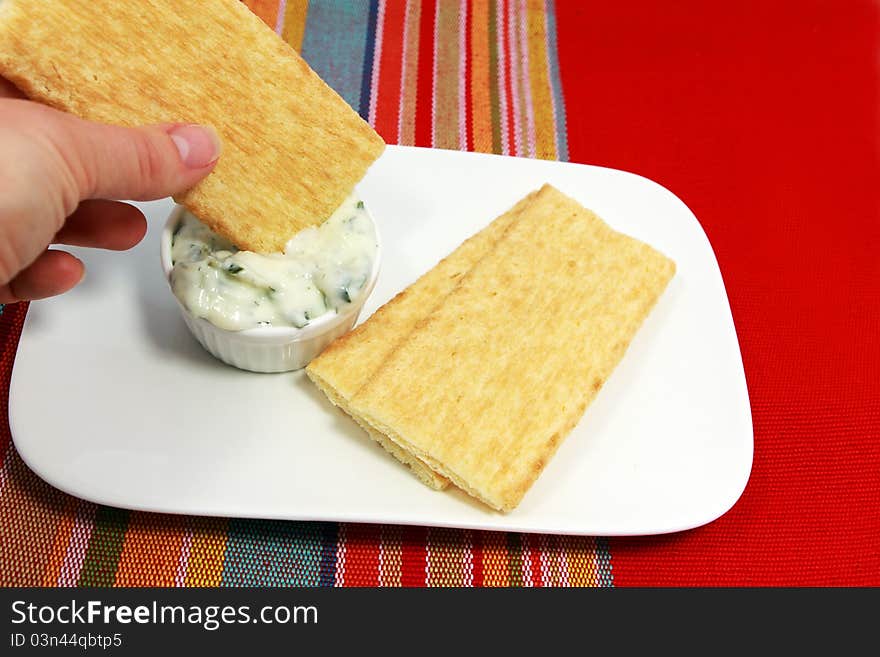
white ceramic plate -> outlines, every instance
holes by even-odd
[[[753,440],[750,409],[739,348],[723,283],[711,246],[694,215],[676,196],[656,183],[633,174],[593,166],[390,146],[360,185],[382,234],[384,254],[382,273],[361,317],[366,317],[459,244],[531,190],[548,181],[600,214],[614,227],[654,245],[678,262],[677,274],[598,397],[515,512],[502,516],[455,490],[439,493],[427,489],[324,398],[302,373],[252,374],[222,364],[202,350],[183,324],[160,269],[158,236],[172,202],[141,203],[151,227],[143,243],[127,254],[76,250],[87,266],[87,279],[70,294],[30,306],[14,368],[10,397],[10,420],[16,448],[29,466],[46,481],[67,492],[102,504],[159,512],[287,519],[393,523],[588,535],[627,535],[671,532],[706,524],[726,512],[741,495],[751,471]]]

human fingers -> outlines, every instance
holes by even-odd
[[[212,169],[220,149],[212,129],[180,124],[134,128],[113,127],[86,121],[37,103],[0,98],[0,284],[6,283],[45,250],[83,200],[95,198],[148,198],[172,195],[192,185]]]
[[[4,78],[0,77],[0,98],[21,98],[24,96],[17,87],[12,83]]]
[[[117,250],[127,250],[141,241],[147,229],[147,224],[144,216],[138,208],[123,202],[98,199],[83,201],[72,215],[68,217],[64,225],[56,235],[52,243]]]
[[[85,273],[83,263],[67,252],[55,250],[46,250],[30,265],[21,271],[10,281],[4,285],[0,285],[0,303],[5,304],[26,300],[35,300],[57,295],[67,291],[79,283]]]
[[[80,199],[115,199],[150,200],[178,194],[193,186],[213,169],[220,154],[220,142],[215,131],[210,127],[186,124],[172,124],[131,128],[94,123],[59,113],[63,119],[53,132],[53,142],[72,177],[78,184]]]

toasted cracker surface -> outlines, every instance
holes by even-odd
[[[242,248],[263,253],[281,251],[295,232],[324,221],[344,200],[384,148],[384,142],[356,112],[315,74],[301,57],[238,0],[140,0],[132,3],[113,0],[6,0],[0,3],[0,74],[15,83],[29,97],[87,119],[121,125],[185,122],[212,125],[222,138],[224,152],[211,175],[177,198],[207,225]]]
[[[456,286],[463,275],[492,249],[508,227],[528,205],[531,197],[527,197],[462,244],[458,248],[410,286],[380,308],[366,321],[349,333],[336,340],[317,358],[307,366],[306,373],[325,393],[332,402],[350,415],[378,442],[400,460],[410,466],[419,478],[432,488],[441,489],[448,485],[448,480],[435,472],[421,460],[399,446],[351,410],[349,401],[382,365],[385,360],[422,320],[430,314]]]
[[[611,229],[599,217],[548,185],[535,195],[491,251],[480,259],[424,321],[420,322],[349,402],[350,412],[477,498],[499,511],[509,511],[516,507],[621,359],[636,332],[673,275],[675,264],[650,246]]]

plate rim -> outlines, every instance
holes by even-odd
[[[735,350],[737,383],[744,393],[743,418],[748,423],[747,466],[741,469],[735,494],[716,504],[704,514],[684,523],[656,523],[656,527],[630,531],[598,527],[585,531],[574,531],[569,528],[560,529],[523,527],[515,521],[516,515],[487,511],[486,518],[507,518],[514,522],[502,522],[489,525],[478,522],[455,522],[439,521],[424,517],[409,519],[383,517],[379,512],[349,516],[342,514],[319,514],[298,512],[285,515],[270,513],[225,513],[210,509],[169,508],[163,505],[133,504],[80,490],[47,471],[33,458],[27,444],[21,444],[18,424],[20,412],[16,412],[21,394],[15,394],[20,380],[21,359],[17,357],[33,314],[28,311],[24,320],[9,383],[8,413],[11,441],[22,460],[37,476],[62,492],[92,503],[144,512],[214,517],[234,517],[256,519],[365,523],[450,528],[471,530],[591,536],[641,536],[670,534],[693,529],[713,522],[728,513],[742,497],[750,481],[754,463],[754,428],[749,390],[738,332],[732,314],[728,292],[715,251],[701,223],[684,201],[665,186],[638,173],[597,165],[546,160],[542,162],[554,165],[582,167],[633,177],[660,190],[689,216],[689,221],[696,226],[712,259],[712,263],[720,278],[723,303],[726,313],[724,320],[732,330]],[[469,157],[480,159],[525,160],[521,158],[503,155],[395,145],[388,145],[386,152],[402,154],[413,152],[455,157]]]

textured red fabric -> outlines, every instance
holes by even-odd
[[[426,577],[425,568],[427,557],[427,528],[418,526],[408,526],[403,528],[403,536],[401,562],[401,585],[407,587],[415,587],[424,586]]]
[[[415,134],[415,146],[431,147],[433,143],[433,118],[434,114],[433,97],[434,73],[434,28],[436,12],[436,0],[423,0],[421,3],[419,49],[417,81]]]
[[[4,321],[0,322],[0,412],[3,418],[8,418],[8,395],[14,361],[18,345],[18,340],[26,314],[28,303],[24,302],[5,306],[3,310]],[[5,421],[0,421],[0,466],[11,440],[8,425]]]
[[[363,587],[375,587],[380,584],[379,569],[380,538],[381,530],[381,525],[353,524],[347,522],[344,526],[344,569],[346,586]]]
[[[751,479],[741,500],[727,515],[705,527],[675,535],[610,541],[615,585],[880,585],[880,228],[878,124],[878,46],[880,39],[880,4],[867,1],[831,2],[802,0],[725,2],[557,2],[560,62],[566,99],[571,160],[631,170],[656,180],[680,196],[698,216],[717,254],[737,327],[751,399],[755,437],[755,458]]]

